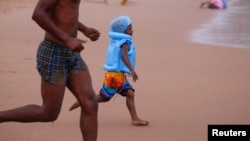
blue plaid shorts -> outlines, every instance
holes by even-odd
[[[70,50],[65,46],[46,40],[45,40],[39,45],[37,53],[37,69],[43,80],[49,83],[60,85],[64,85],[66,84],[71,71],[83,71],[87,70],[87,67],[84,61],[80,55],[80,53],[75,53]]]

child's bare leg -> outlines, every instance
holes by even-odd
[[[80,105],[78,101],[74,101],[76,102],[70,107],[69,111],[71,111],[79,107]]]
[[[76,102],[70,107],[69,111],[71,111],[79,107],[80,107],[80,105],[78,101],[74,101]],[[106,102],[102,100],[100,96],[101,95],[96,95],[98,102]]]
[[[150,123],[148,121],[140,119],[137,114],[135,106],[134,97],[134,92],[132,90],[128,90],[127,94],[127,98],[126,101],[127,107],[129,111],[131,116],[132,124],[136,126],[146,126]]]

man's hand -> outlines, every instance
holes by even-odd
[[[95,41],[99,39],[100,35],[100,32],[97,30],[93,28],[88,28],[82,33],[92,41]]]
[[[74,52],[80,52],[84,49],[84,45],[83,47],[82,43],[86,43],[87,41],[88,40],[83,40],[71,37],[69,37],[69,38],[66,42],[66,46],[71,50]]]

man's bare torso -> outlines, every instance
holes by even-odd
[[[57,0],[56,4],[55,5],[51,10],[50,12],[50,16],[51,20],[55,23],[58,28],[59,28],[64,32],[73,37],[75,37],[77,36],[78,24],[79,10],[80,0]],[[45,38],[47,39],[54,42],[61,43],[56,37],[51,34],[47,32],[46,31]]]

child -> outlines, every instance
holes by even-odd
[[[126,74],[133,77],[132,78],[135,83],[138,77],[134,69],[135,67],[135,48],[134,43],[132,39],[133,30],[132,29],[131,19],[127,16],[121,16],[112,20],[109,33],[110,41],[108,47],[106,58],[106,62],[102,68],[106,71],[104,80],[103,85],[97,98],[99,102],[106,102],[110,100],[116,93],[120,94],[122,96],[126,97],[126,104],[131,116],[131,123],[136,126],[147,126],[150,122],[140,119],[137,114],[134,101],[134,89],[126,78]],[[70,111],[80,106],[77,100],[71,107]]]
[[[226,1],[225,0],[221,1],[223,0],[211,0],[201,3],[200,8],[203,8],[206,4],[208,8],[213,9],[226,9],[227,5],[226,7]]]

